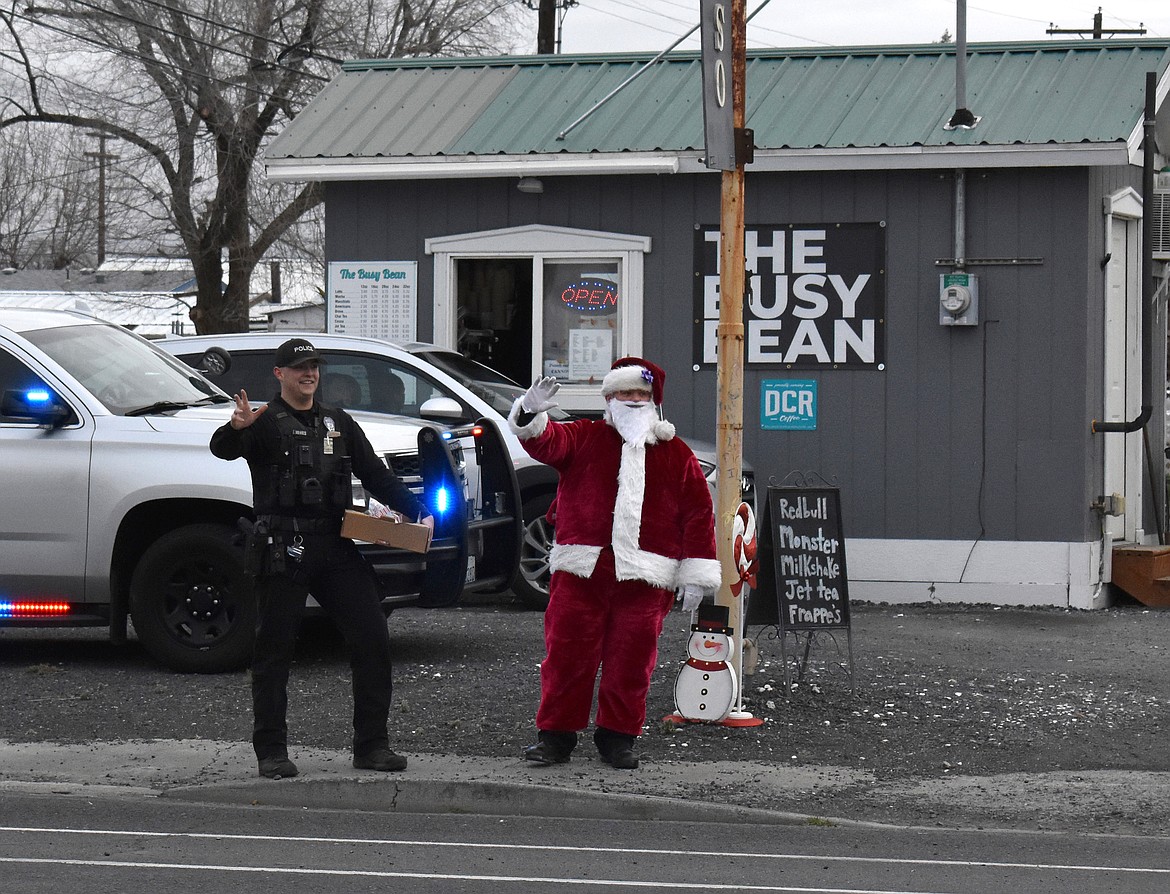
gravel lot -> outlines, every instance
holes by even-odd
[[[787,771],[816,781],[778,793],[774,785],[732,792],[720,788],[716,773],[683,795],[822,815],[933,824],[945,821],[1009,825],[1013,809],[1028,827],[1170,834],[1170,804],[1149,792],[1150,780],[1170,771],[1170,751],[1163,740],[1170,694],[1170,615],[1129,604],[1098,612],[925,605],[897,606],[853,605],[851,680],[846,633],[813,642],[803,678],[787,693],[776,628],[749,629],[760,650],[757,672],[746,679],[747,708],[766,722],[757,728],[733,729],[715,725],[675,726],[660,719],[673,712],[673,677],[686,652],[689,618],[676,612],[667,620],[641,753],[646,763],[746,761],[759,764],[762,781]],[[105,643],[101,631],[7,630],[0,630],[0,739],[16,742],[94,742],[133,739],[248,740],[250,708],[246,673],[205,676],[174,674],[155,666],[134,643],[118,648]],[[514,758],[532,738],[542,649],[542,616],[505,601],[437,611],[400,610],[390,620],[397,658],[391,736],[403,751]],[[290,729],[297,745],[345,749],[350,739],[349,667],[343,648],[327,629],[306,632],[290,689]],[[789,639],[789,659],[803,648]]]

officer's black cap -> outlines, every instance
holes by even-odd
[[[299,338],[294,338],[286,341],[279,346],[276,353],[275,362],[278,367],[288,367],[297,366],[309,361],[326,362],[324,357],[319,353],[312,343],[305,339]]]

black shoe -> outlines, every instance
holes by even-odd
[[[373,770],[387,772],[403,771],[407,766],[407,758],[394,752],[387,747],[380,747],[362,755],[355,755],[353,759],[353,767],[357,769]]]
[[[638,768],[639,760],[633,749],[636,737],[616,732],[599,726],[594,735],[594,740],[602,759],[616,769],[626,769],[630,770]]]
[[[295,764],[285,754],[271,757],[258,759],[258,772],[260,776],[271,779],[291,778],[298,776],[298,770]]]
[[[538,742],[525,748],[523,755],[526,760],[542,764],[552,764],[567,763],[570,759],[570,755],[577,742],[577,736],[575,732],[567,732],[545,731],[541,730],[538,735]]]

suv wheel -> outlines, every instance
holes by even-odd
[[[522,511],[524,526],[520,555],[520,573],[513,586],[513,590],[525,606],[543,612],[548,606],[550,575],[549,560],[555,534],[554,527],[545,517],[555,494],[549,493],[528,499],[524,504]]]
[[[215,673],[240,669],[246,664],[251,652],[257,613],[255,599],[243,569],[242,551],[232,543],[236,532],[226,525],[196,524],[177,529],[160,537],[145,552],[132,575],[130,595],[131,616],[136,634],[148,652],[166,666],[181,672]]]

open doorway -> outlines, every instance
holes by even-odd
[[[532,351],[533,262],[531,257],[516,258],[465,258],[456,260],[456,348],[464,355],[494,369],[521,384],[528,384],[533,366]]]

